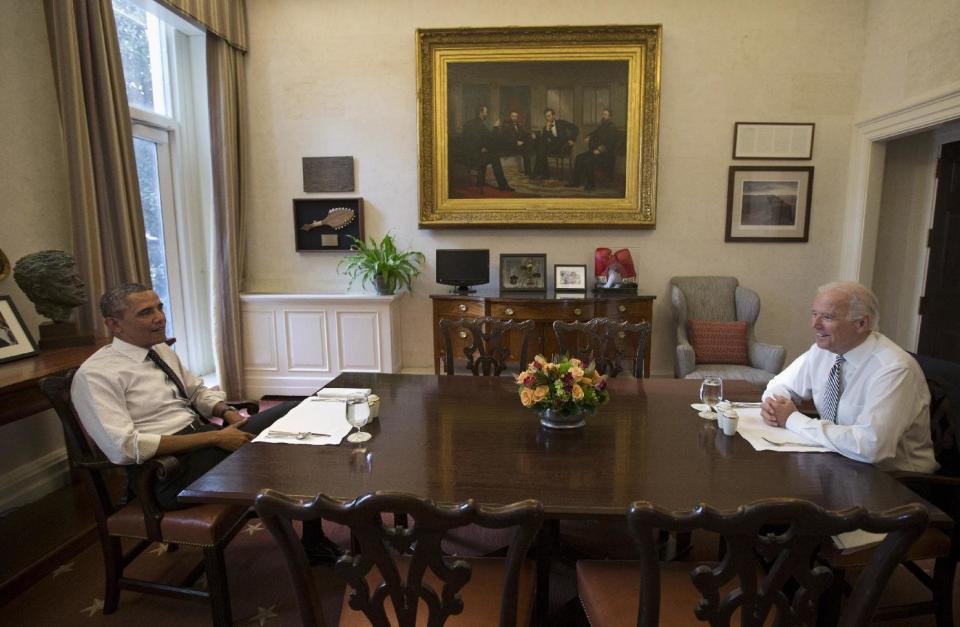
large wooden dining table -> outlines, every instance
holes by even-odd
[[[534,413],[520,404],[515,382],[507,377],[343,373],[327,387],[371,388],[381,399],[380,418],[367,428],[374,437],[363,445],[322,446],[258,443],[244,446],[180,494],[181,501],[251,505],[259,491],[268,487],[305,499],[321,493],[346,500],[374,491],[399,491],[428,497],[440,503],[457,503],[472,498],[482,504],[502,505],[530,498],[542,501],[548,521],[579,518],[612,519],[623,517],[632,500],[647,500],[670,510],[688,511],[702,502],[727,511],[760,498],[785,497],[806,499],[833,511],[859,505],[875,511],[915,502],[929,506],[934,524],[948,528],[951,519],[884,472],[834,453],[757,451],[739,435],[725,436],[713,421],[701,419],[689,404],[697,402],[699,381],[667,379],[610,379],[610,399],[580,430],[551,431],[541,427]],[[537,616],[545,616],[550,550],[546,549],[538,565]],[[726,381],[725,395],[733,401],[758,401],[761,390],[743,381]]]

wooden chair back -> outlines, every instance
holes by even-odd
[[[699,564],[689,574],[701,597],[694,611],[696,617],[713,625],[728,625],[735,611],[739,610],[741,627],[760,627],[772,619],[775,625],[811,625],[816,623],[819,599],[833,582],[833,574],[828,565],[818,562],[817,557],[822,543],[831,542],[831,536],[859,529],[887,534],[862,573],[845,607],[840,624],[846,626],[868,625],[887,580],[912,544],[923,532],[929,521],[927,510],[920,504],[911,504],[881,513],[872,513],[858,507],[838,512],[829,512],[812,503],[796,499],[770,499],[743,506],[731,513],[724,513],[701,504],[690,513],[673,514],[647,502],[635,502],[629,508],[627,518],[641,550],[641,595],[637,626],[652,627],[658,624],[661,593],[656,545],[658,530],[683,531],[702,529],[719,534],[725,540],[726,552],[718,564]],[[734,580],[738,585],[732,592],[721,593],[722,588]],[[795,586],[791,597],[784,588],[787,584]]]
[[[553,323],[554,332],[562,354],[578,358],[587,363],[595,362],[597,371],[611,377],[615,377],[624,371],[624,361],[632,360],[629,372],[636,379],[644,376],[644,358],[652,327],[649,322],[632,323],[628,322],[620,322],[606,318],[595,318],[588,321],[579,321],[567,322],[558,320]]]
[[[470,563],[443,555],[440,542],[449,530],[473,524],[491,528],[516,528],[507,554],[500,603],[499,626],[514,627],[517,623],[518,589],[521,566],[542,521],[542,505],[536,501],[525,501],[499,508],[480,507],[471,500],[452,507],[441,507],[428,500],[402,493],[372,493],[344,503],[321,495],[305,502],[269,489],[258,494],[254,507],[283,551],[297,596],[302,624],[306,626],[327,625],[300,541],[291,524],[292,520],[309,521],[321,518],[348,526],[360,551],[340,558],[333,571],[350,586],[350,607],[363,613],[374,627],[414,627],[421,600],[428,610],[427,625],[442,625],[448,617],[462,611],[463,603],[458,593],[471,579]],[[404,513],[412,523],[405,526],[387,525],[385,514]],[[370,589],[367,576],[375,566],[383,580],[374,590]],[[423,579],[429,570],[443,585],[438,591]],[[388,618],[385,603],[389,598],[396,615],[395,622]],[[407,569],[400,568],[398,559],[401,555],[409,556]]]
[[[519,321],[483,317],[474,319],[440,319],[439,325],[443,335],[445,351],[444,364],[446,374],[455,375],[455,344],[461,343],[454,339],[454,334],[467,343],[462,349],[462,353],[466,360],[466,368],[475,376],[500,376],[507,367],[511,352],[511,333],[519,334],[519,369],[524,369],[527,365],[529,343],[535,324],[533,320]]]

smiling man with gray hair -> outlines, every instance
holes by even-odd
[[[761,416],[767,424],[787,429],[855,460],[875,464],[886,470],[933,472],[938,468],[931,439],[929,409],[930,397],[923,372],[914,358],[878,331],[879,309],[877,298],[867,287],[855,282],[832,282],[820,287],[811,308],[811,324],[815,338],[814,345],[771,381],[764,392]],[[797,411],[795,404],[800,399],[813,400],[821,419],[812,419]]]

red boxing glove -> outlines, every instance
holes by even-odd
[[[611,260],[611,250],[608,248],[597,248],[595,251],[595,276],[600,277],[606,276],[609,264]]]
[[[622,278],[634,278],[637,276],[631,254],[628,249],[624,248],[614,253],[613,257],[620,265],[622,269],[621,274]]]

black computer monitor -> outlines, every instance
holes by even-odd
[[[474,291],[469,287],[489,283],[489,249],[437,249],[436,254],[436,281],[441,284],[453,286],[458,293],[469,293]]]

